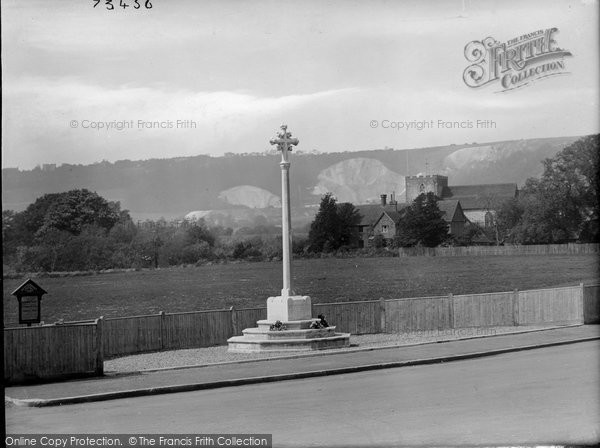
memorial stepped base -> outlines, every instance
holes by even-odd
[[[234,352],[293,351],[303,351],[322,350],[349,346],[350,333],[335,333],[335,326],[320,328],[310,328],[311,324],[320,320],[318,319],[307,319],[305,320],[280,322],[285,326],[286,330],[269,330],[275,322],[263,320],[257,322],[257,327],[244,329],[241,336],[235,336],[228,339],[229,351]]]

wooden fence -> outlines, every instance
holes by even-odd
[[[164,349],[175,349],[201,347],[224,344],[228,338],[234,334],[233,330],[232,319],[230,310],[218,310],[212,311],[165,314],[164,337]]]
[[[354,334],[389,333],[440,329],[558,323],[583,322],[584,310],[581,285],[575,287],[465,295],[451,295],[446,296],[313,304],[312,316],[323,314],[329,323],[336,326],[337,331]],[[202,347],[225,344],[229,337],[242,334],[243,329],[256,326],[256,321],[266,318],[266,307],[231,309],[177,313],[160,313],[156,315],[104,319],[103,356],[110,357],[155,351]],[[592,310],[593,299],[589,299],[588,309]]]
[[[380,309],[381,305],[379,301],[358,301],[354,302],[346,302],[319,304],[313,304],[312,309],[312,313],[314,317],[323,314],[330,325],[335,325],[338,332],[344,332],[354,334],[366,334],[380,332]]]
[[[248,308],[236,310],[232,307],[230,309],[232,313],[232,320],[233,324],[232,326],[234,335],[241,335],[243,329],[248,328],[255,327],[258,320],[267,320],[267,307]]]
[[[600,324],[600,285],[590,285],[584,287],[583,299],[584,319],[584,324]]]
[[[146,352],[211,346],[226,344],[228,337],[241,334],[244,328],[255,327],[257,320],[266,319],[266,307],[239,309],[228,309],[179,313],[161,313],[153,315],[100,319],[78,323],[21,328],[8,328],[4,330],[4,359],[5,379],[12,382],[68,376],[102,373],[103,358]],[[450,295],[446,296],[313,304],[312,315],[324,314],[329,323],[336,326],[338,331],[354,334],[389,333],[481,327],[541,324],[600,323],[600,285],[585,286],[581,285],[572,287],[465,295]]]
[[[579,287],[573,287],[523,291],[519,291],[517,310],[514,311],[519,315],[516,321],[518,325],[540,324],[547,323],[565,323],[584,322],[583,295],[583,284]]]
[[[4,329],[4,380],[12,383],[35,382],[80,376],[101,375],[103,371],[103,366],[101,324],[97,322],[71,325],[36,326]]]
[[[385,332],[391,333],[430,330],[435,330],[447,328],[451,328],[452,324],[451,315],[451,308],[452,300],[450,296],[445,296],[441,297],[431,297],[408,299],[394,299],[385,301]]]
[[[515,319],[513,308],[516,292],[501,292],[499,293],[494,293],[452,296],[452,316],[453,328],[483,327],[496,326],[508,326],[520,324]]]
[[[234,334],[232,314],[235,310],[223,310],[201,311],[178,313],[166,313],[162,312],[156,315],[137,316],[105,319],[103,337],[104,356],[109,357],[156,351],[203,347],[222,344]]]
[[[117,356],[135,353],[140,353],[161,350],[162,346],[161,314],[157,315],[135,316],[128,317],[110,318],[103,320],[103,352],[104,356]]]
[[[533,255],[549,255],[592,254],[600,252],[600,244],[581,244],[569,243],[567,244],[531,245],[482,246],[437,247],[433,248],[421,247],[399,248],[399,257],[424,256],[438,256],[443,257],[466,256],[488,256]]]

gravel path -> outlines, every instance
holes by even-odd
[[[229,353],[226,345],[202,348],[167,351],[150,353],[121,357],[105,361],[104,365],[105,373],[128,373],[149,370],[213,364],[295,356],[300,353],[293,354],[280,352],[270,353]],[[356,335],[352,335],[350,340],[351,346],[336,351],[366,350],[380,347],[401,346],[478,337],[482,337],[547,329],[558,327],[545,325],[546,326],[500,327],[473,328],[423,331],[405,333]],[[299,352],[304,356],[314,356],[323,355],[332,351],[325,350],[314,352]]]

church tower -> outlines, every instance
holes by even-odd
[[[405,176],[405,193],[406,191],[405,199],[406,203],[412,203],[416,197],[417,197],[421,194],[425,194],[432,191],[437,197],[442,198],[444,190],[448,188],[448,177],[440,175],[418,175],[414,176]]]

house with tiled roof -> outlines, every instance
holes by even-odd
[[[357,227],[358,247],[367,247],[372,245],[374,238],[379,235],[389,243],[397,234],[404,209],[411,205],[407,203],[398,203],[393,200],[388,205],[387,200],[387,195],[383,194],[381,197],[381,204],[371,204],[355,206],[362,218]],[[457,237],[463,236],[468,220],[462,210],[460,202],[456,200],[438,201],[438,207],[443,214],[442,216],[448,225],[448,230],[449,234]]]
[[[371,243],[375,235],[380,234],[385,230],[385,233],[391,235],[390,239],[395,235],[396,227],[400,214],[399,212],[406,204],[387,204],[382,197],[382,204],[372,204],[360,205],[355,207],[360,215],[361,219],[357,227],[358,247],[368,247]],[[375,224],[379,224],[379,233],[374,232]],[[389,226],[386,228],[382,227],[385,225]]]

